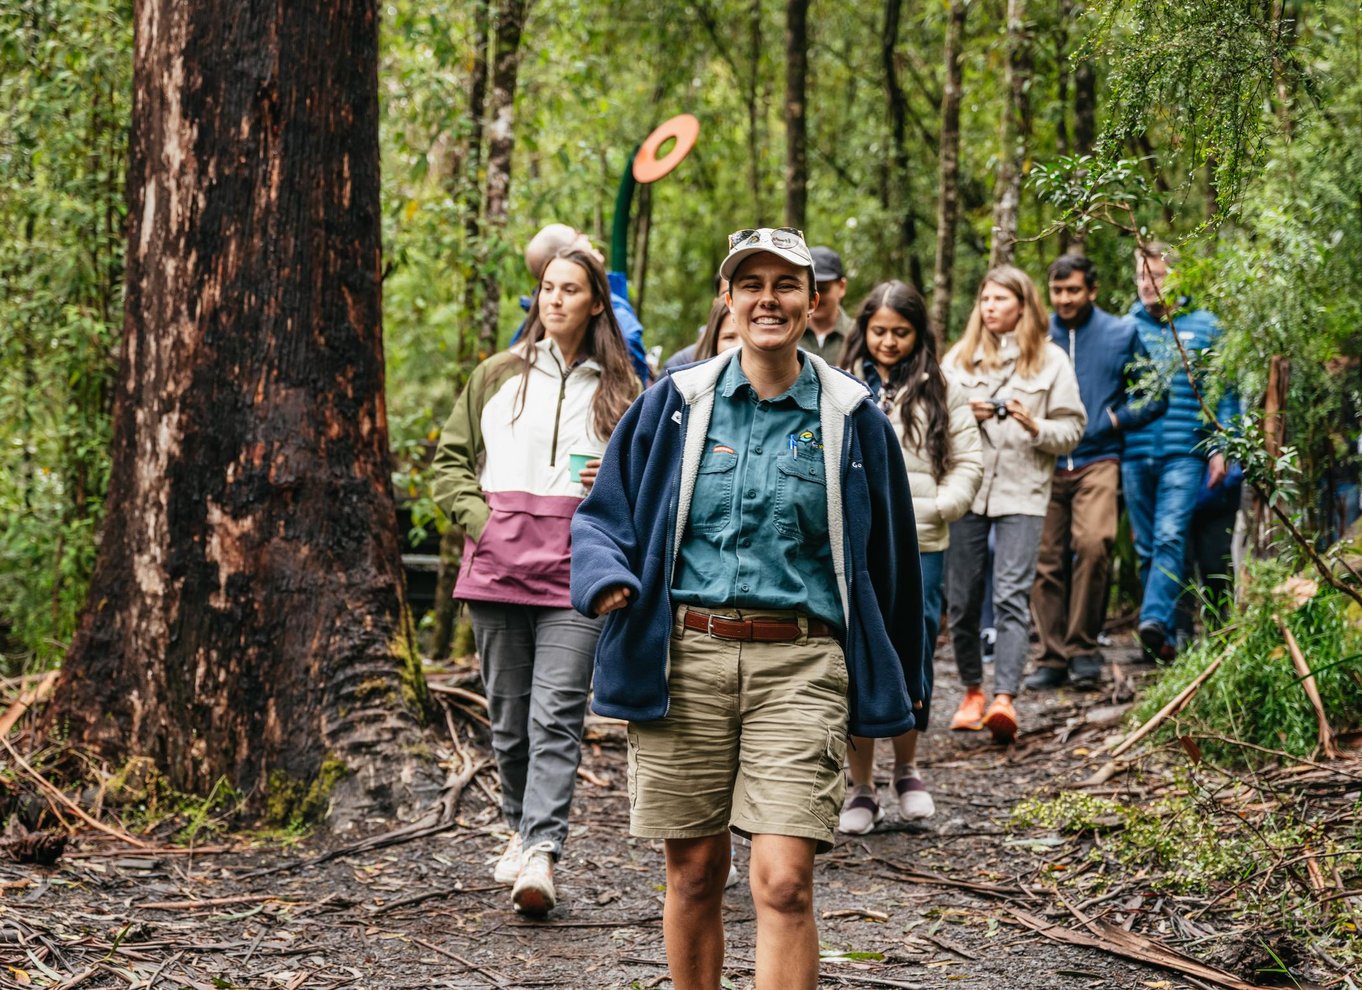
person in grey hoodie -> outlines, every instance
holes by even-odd
[[[1164,413],[1168,400],[1163,392],[1155,398],[1136,393],[1131,386],[1148,354],[1132,321],[1106,312],[1096,305],[1098,282],[1094,263],[1084,256],[1066,254],[1053,261],[1047,273],[1052,313],[1049,324],[1050,339],[1070,356],[1087,416],[1087,428],[1075,449],[1057,459],[1053,486],[1043,528],[1031,601],[1042,649],[1035,671],[1024,682],[1029,690],[1053,689],[1068,683],[1081,688],[1097,688],[1104,663],[1097,645],[1117,528],[1119,471],[1123,432],[1143,426]]]

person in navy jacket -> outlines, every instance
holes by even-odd
[[[1144,592],[1137,633],[1147,653],[1164,662],[1176,655],[1172,635],[1177,602],[1183,586],[1185,543],[1201,487],[1215,488],[1228,471],[1224,455],[1208,446],[1212,433],[1197,395],[1207,384],[1203,372],[1196,372],[1195,386],[1182,364],[1179,342],[1196,369],[1198,356],[1214,347],[1221,333],[1219,322],[1209,311],[1193,308],[1185,297],[1170,311],[1162,289],[1170,269],[1171,252],[1168,245],[1152,241],[1136,251],[1135,270],[1138,298],[1129,312],[1155,365],[1168,375],[1168,411],[1143,427],[1126,433],[1121,468],[1123,489],[1138,556]],[[1240,410],[1236,393],[1228,388],[1215,412],[1220,424],[1229,426]]]
[[[741,347],[668,375],[636,401],[613,434],[590,494],[573,517],[571,594],[574,606],[589,616],[607,614],[596,656],[593,709],[629,721],[631,833],[665,840],[667,880],[663,930],[673,982],[679,988],[719,986],[723,956],[722,894],[730,863],[730,830],[752,837],[751,884],[757,919],[757,984],[811,990],[818,979],[818,943],[812,896],[814,854],[830,848],[843,797],[846,736],[890,737],[927,724],[930,679],[924,669],[922,592],[911,494],[897,436],[863,384],[798,347],[816,298],[812,259],[800,231],[762,228],[733,233],[722,269]]]
[[[1088,419],[1084,435],[1072,451],[1059,457],[1042,535],[1031,601],[1042,650],[1035,672],[1024,683],[1031,690],[1055,689],[1067,682],[1082,688],[1098,687],[1104,662],[1097,644],[1104,615],[1111,561],[1117,531],[1119,472],[1123,433],[1143,427],[1165,412],[1168,402],[1165,392],[1151,398],[1130,388],[1149,356],[1132,320],[1109,313],[1097,306],[1098,281],[1092,260],[1079,255],[1063,255],[1051,264],[1048,273],[1051,340],[1067,352],[1073,365]]]

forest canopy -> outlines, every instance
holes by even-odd
[[[1349,388],[1327,363],[1359,352],[1362,230],[1362,12],[1344,0],[1211,0],[1193,5],[1162,0],[942,0],[861,4],[720,0],[657,2],[396,2],[382,4],[380,70],[385,349],[388,400],[399,481],[407,496],[426,505],[421,454],[471,368],[490,346],[504,345],[523,316],[517,300],[533,287],[519,249],[547,221],[569,222],[608,247],[618,185],[637,145],[662,119],[687,111],[701,120],[699,143],[675,173],[634,195],[627,271],[648,344],[666,355],[691,340],[707,309],[729,230],[798,220],[812,243],[834,246],[847,264],[849,307],[877,280],[903,277],[924,289],[947,337],[958,336],[979,280],[999,246],[1000,205],[1013,182],[1015,237],[1002,244],[1038,280],[1055,255],[1078,244],[1099,265],[1102,306],[1122,312],[1133,298],[1133,231],[1180,246],[1180,290],[1221,316],[1227,330],[1216,379],[1235,383],[1250,408],[1261,407],[1274,357],[1291,362],[1280,481],[1304,526],[1316,525],[1314,491],[1340,454],[1336,425]],[[107,480],[113,384],[121,335],[133,24],[130,0],[17,0],[0,13],[0,624],[7,673],[47,667],[62,657],[86,594]],[[789,100],[794,49],[808,65],[802,103]],[[941,211],[947,196],[959,204],[943,265]],[[949,115],[953,61],[959,65],[958,129]],[[807,192],[801,218],[787,193],[800,182]],[[491,178],[509,182],[497,211]],[[791,38],[792,14],[801,14],[806,36]],[[802,156],[791,153],[794,126],[803,131]],[[942,167],[958,145],[958,172]]]

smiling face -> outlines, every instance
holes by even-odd
[[[866,351],[878,367],[883,377],[887,377],[890,370],[912,353],[917,343],[917,331],[902,314],[887,306],[881,306],[870,318],[866,326],[865,337]]]
[[[1075,326],[1080,323],[1090,310],[1096,299],[1097,289],[1095,285],[1090,288],[1087,284],[1084,274],[1080,271],[1074,270],[1062,278],[1053,275],[1048,282],[1051,307],[1058,318],[1068,326]]]
[[[538,291],[539,317],[549,335],[559,340],[583,333],[590,318],[602,312],[604,303],[593,299],[587,272],[583,267],[565,258],[553,258],[545,268]]]
[[[985,328],[994,334],[1004,334],[1012,332],[1019,322],[1022,314],[1022,300],[1010,290],[996,283],[989,282],[984,285],[979,297],[980,315]]]
[[[739,266],[731,281],[727,299],[738,335],[744,347],[753,351],[767,352],[794,351],[806,328],[810,313],[817,303],[817,294],[810,295],[809,270],[767,252],[752,255]]]

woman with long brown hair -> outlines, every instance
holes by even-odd
[[[938,359],[937,338],[928,325],[925,303],[916,289],[900,280],[877,284],[860,305],[844,346],[839,365],[867,383],[875,400],[891,420],[902,450],[912,496],[923,580],[924,620],[923,668],[930,678],[941,614],[944,559],[949,540],[949,525],[968,511],[982,477],[979,430],[964,392],[944,375]],[[853,737],[848,758],[850,785],[839,819],[839,830],[848,834],[867,834],[883,816],[874,785],[874,739]],[[901,819],[929,818],[935,811],[933,799],[917,768],[917,743],[926,721],[920,720],[916,728],[893,738],[894,768],[891,783]]]
[[[493,873],[498,882],[512,884],[515,910],[538,917],[556,903],[552,867],[566,837],[595,648],[601,622],[573,611],[570,599],[570,519],[592,483],[608,438],[640,389],[611,308],[607,279],[599,260],[584,251],[570,248],[559,251],[544,268],[521,342],[478,365],[443,429],[435,460],[434,498],[466,532],[466,545],[454,595],[469,605],[488,698],[506,822],[513,834]]]
[[[968,398],[982,438],[983,479],[969,512],[952,524],[946,564],[946,595],[955,659],[967,692],[950,725],[953,730],[989,729],[996,741],[1009,743],[1019,730],[1014,704],[1029,644],[1029,599],[1057,456],[1075,447],[1087,422],[1074,371],[1066,353],[1049,339],[1047,318],[1032,279],[1014,266],[1000,266],[989,271],[982,282],[964,335],[946,356],[943,367]],[[990,529],[994,534],[993,601],[997,637],[993,701],[985,707],[979,634]]]

